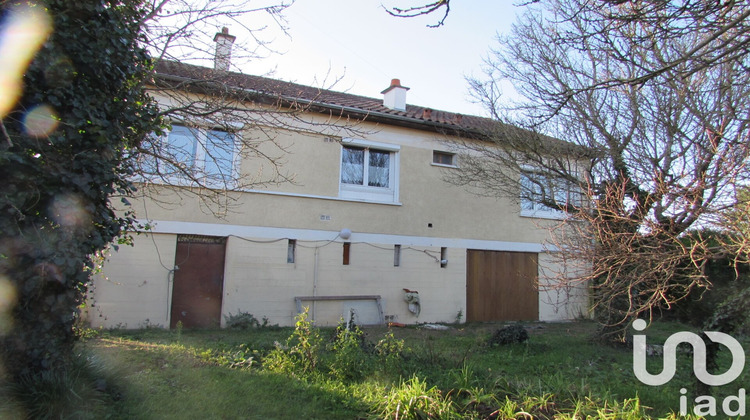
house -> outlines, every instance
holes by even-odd
[[[359,324],[518,320],[566,320],[586,312],[586,291],[537,287],[551,282],[547,274],[555,262],[545,244],[548,234],[534,214],[525,214],[519,200],[484,197],[444,181],[444,174],[462,165],[445,140],[481,141],[481,132],[495,121],[407,104],[408,89],[395,78],[377,99],[227,71],[232,37],[225,32],[219,34],[215,69],[172,62],[159,62],[155,85],[166,85],[185,97],[202,98],[173,123],[172,131],[157,141],[175,146],[173,157],[185,163],[174,167],[176,173],[187,168],[210,183],[222,179],[229,188],[213,190],[214,198],[231,203],[219,210],[196,195],[178,193],[196,189],[195,180],[176,175],[142,180],[144,195],[130,200],[139,220],[149,228],[134,237],[134,244],[112,252],[92,288],[89,318],[93,327],[160,325],[164,327],[207,327],[224,325],[226,317],[243,312],[277,325],[293,325],[296,314],[306,306],[317,325],[333,325],[352,315]],[[199,102],[218,97],[228,105],[226,129],[201,117]],[[268,171],[283,171],[284,182],[233,183],[235,177],[253,177]],[[274,132],[272,145],[247,148],[270,130]],[[246,123],[232,127],[231,114],[248,111]],[[161,103],[173,102],[176,97],[155,93]],[[274,157],[259,164],[258,149]]]

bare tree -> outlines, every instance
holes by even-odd
[[[598,2],[582,3],[580,7],[586,23],[593,24],[580,34],[572,35],[587,37],[606,35],[606,31],[626,29],[635,21],[640,22],[649,31],[632,33],[632,41],[647,46],[666,40],[683,39],[686,43],[671,54],[648,62],[637,61],[619,54],[619,44],[611,44],[615,59],[627,61],[636,69],[633,75],[614,77],[597,85],[603,87],[619,84],[637,85],[645,81],[668,73],[674,76],[688,77],[694,73],[730,62],[743,61],[747,55],[750,44],[750,8],[742,1],[708,1],[698,0],[676,1],[632,0],[602,0]]]
[[[738,264],[750,265],[750,188],[746,185],[737,189],[733,206],[726,211],[719,215],[716,225],[721,227],[724,231],[725,235],[720,236],[721,245],[735,260],[735,270]]]
[[[625,46],[616,43],[609,45],[613,52],[611,59],[625,61],[634,67],[633,73],[626,75],[601,75],[597,82],[577,89],[603,89],[622,84],[637,85],[668,72],[673,75],[689,76],[694,72],[699,71],[728,62],[744,60],[750,50],[750,9],[745,2],[736,0],[722,1],[689,0],[683,1],[643,0],[596,0],[584,2],[577,1],[570,5],[576,9],[574,13],[556,16],[550,20],[564,25],[570,16],[575,16],[581,25],[578,31],[557,34],[558,41],[578,43],[587,38],[606,38],[610,31],[627,31],[635,21],[648,27],[650,31],[629,33],[631,40],[646,46],[665,40],[685,39],[688,35],[691,41],[677,54],[673,54],[660,60],[645,62],[635,60],[620,48]],[[443,13],[439,21],[429,27],[438,27],[444,24],[450,12],[450,0],[442,0],[429,3],[419,2],[415,5],[384,7],[388,13],[397,17],[413,17]],[[548,4],[547,0],[520,0],[514,5],[521,7]],[[563,100],[576,92],[557,92]]]
[[[686,58],[703,39],[704,33],[664,33],[660,20],[637,19],[612,23],[607,10],[594,10],[587,1],[547,0],[530,8],[487,61],[487,78],[470,80],[473,92],[503,124],[488,132],[486,146],[455,145],[462,153],[462,170],[454,172],[450,181],[518,199],[524,209],[546,208],[562,216],[552,224],[552,244],[567,271],[579,263],[587,274],[572,280],[560,272],[558,288],[584,283],[591,285],[597,313],[608,331],[620,337],[628,321],[637,316],[651,316],[653,311],[684,299],[692,290],[709,286],[702,268],[714,251],[699,234],[688,240],[685,234],[697,227],[706,226],[731,205],[735,187],[748,181],[750,86],[747,59],[716,48],[701,57],[712,64],[698,68]],[[499,80],[510,80],[524,99],[514,104],[501,103]],[[743,27],[727,25],[721,36],[727,39],[742,38]],[[721,15],[726,22],[735,22],[745,11],[737,7]],[[622,2],[606,6],[615,11],[631,3]],[[659,72],[643,78],[644,69],[660,68]],[[546,132],[563,142],[535,133]],[[525,132],[512,126],[526,127]]]
[[[437,23],[426,26],[435,28],[444,25],[445,21],[450,13],[450,0],[438,0],[433,2],[419,5],[404,7],[390,6],[392,7],[384,7],[387,13],[394,17],[409,18],[428,15],[437,12],[442,11],[444,14]]]
[[[273,54],[271,34],[286,34],[283,12],[294,2],[285,0],[254,2],[227,0],[151,0],[141,24],[145,44],[155,58],[155,76],[147,91],[158,99],[165,130],[146,139],[134,153],[139,193],[158,203],[165,185],[181,196],[192,195],[202,200],[205,209],[217,216],[224,216],[238,196],[232,192],[264,187],[273,184],[294,182],[294,174],[283,166],[288,144],[279,139],[289,132],[323,133],[335,137],[357,134],[357,123],[345,119],[340,112],[329,111],[328,119],[313,118],[309,112],[319,94],[336,84],[337,79],[325,79],[320,89],[293,86],[262,77],[242,75],[237,71],[243,62]],[[238,167],[237,162],[252,162],[253,170]],[[163,205],[175,205],[173,198],[161,201]]]
[[[241,40],[232,50],[234,69],[238,69],[241,64],[253,59],[259,59],[274,52],[272,42],[279,32],[286,34],[285,10],[293,4],[295,0],[257,0],[253,1],[231,0],[151,0],[146,2],[141,26],[146,45],[154,58],[162,60],[197,62],[212,62],[215,45],[211,35],[225,27],[229,27],[234,35]]]

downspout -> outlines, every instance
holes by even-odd
[[[170,320],[171,315],[172,293],[172,285],[174,281],[175,272],[178,268],[176,265],[174,269],[168,270],[167,279],[167,307],[165,320],[167,324],[168,330],[171,323],[171,318]]]
[[[319,247],[316,246],[314,253],[314,264],[313,281],[313,285],[312,296],[315,297],[317,296],[318,272],[319,266]],[[314,320],[316,319],[315,314],[315,306],[316,302],[314,299],[311,304],[312,305],[311,310],[311,319]]]

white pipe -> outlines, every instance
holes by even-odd
[[[317,296],[318,270],[319,266],[319,247],[316,246],[314,253],[314,263],[313,282],[313,286],[312,295],[313,297]],[[316,320],[315,313],[315,305],[316,305],[315,301],[312,301],[312,309],[311,307],[312,312],[311,314],[312,320]]]

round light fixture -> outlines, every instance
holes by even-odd
[[[346,227],[339,232],[339,237],[340,237],[345,240],[349,239],[351,237],[352,231]]]

